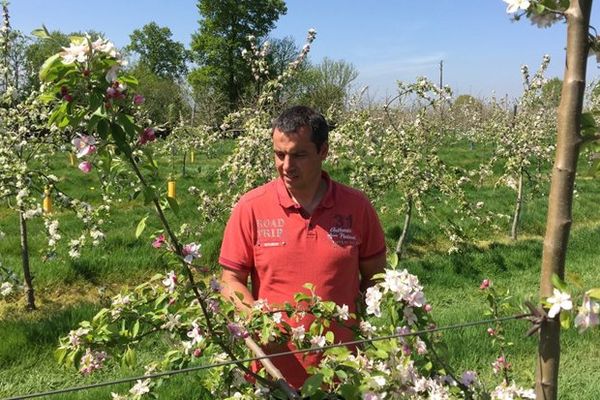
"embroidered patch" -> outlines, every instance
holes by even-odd
[[[332,227],[329,231],[328,236],[333,242],[340,246],[354,246],[358,244],[358,240],[351,228],[344,228]]]

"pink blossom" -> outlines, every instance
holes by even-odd
[[[84,375],[88,375],[98,369],[103,368],[103,363],[106,358],[106,353],[93,351],[88,348],[85,353],[81,359],[79,372]]]
[[[497,332],[492,328],[490,326],[488,329],[487,327],[487,332],[489,336],[495,336]]]
[[[106,90],[106,98],[109,99],[122,99],[125,97],[124,92],[126,90],[126,86],[125,85],[118,82],[119,81],[114,81]]]
[[[160,234],[160,235],[156,237],[154,241],[152,243],[152,247],[156,248],[157,249],[161,247],[164,243],[165,242],[165,238],[164,234]]]
[[[220,305],[218,301],[214,299],[208,299],[207,302],[207,306],[208,310],[215,314],[220,312]]]
[[[79,158],[93,154],[96,150],[96,146],[95,148],[96,141],[94,137],[90,135],[80,135],[72,140],[72,144],[77,152],[76,156]]]
[[[233,336],[238,339],[243,339],[247,337],[248,337],[248,333],[245,328],[237,324],[233,323],[229,323],[228,322],[227,327],[229,331],[232,335]]]
[[[139,137],[138,142],[139,144],[143,145],[156,139],[155,131],[151,128],[146,128],[141,134]]]
[[[140,105],[144,103],[145,101],[145,100],[144,96],[137,94],[133,96],[133,104],[136,105]]]
[[[488,279],[484,279],[480,285],[480,289],[483,290],[484,290],[490,287],[491,283],[492,282]]]
[[[600,310],[600,304],[594,301],[593,302],[587,293],[584,296],[582,305],[579,309],[579,312],[574,321],[575,326],[578,328],[580,333],[591,327],[596,326],[600,324],[600,320],[599,316]]]
[[[88,173],[90,172],[92,168],[92,164],[91,163],[87,161],[83,161],[78,166],[81,171],[87,174]]]
[[[177,277],[174,271],[170,271],[162,282],[169,292],[172,293],[174,292],[177,284]]]
[[[498,374],[500,372],[504,370],[509,370],[511,367],[511,363],[507,362],[504,356],[499,356],[492,364],[492,369],[493,367],[494,374]]]
[[[433,307],[429,304],[425,304],[424,307],[424,311],[428,313],[431,312],[432,308]]]
[[[184,261],[189,264],[196,258],[199,258],[201,255],[199,251],[200,249],[200,244],[190,243],[183,246],[182,252],[184,257]]]
[[[212,291],[216,292],[220,292],[221,290],[221,286],[219,281],[213,276],[210,280],[210,286]]]
[[[204,341],[204,338],[202,334],[202,330],[201,328],[196,321],[192,321],[192,329],[188,332],[187,333],[187,337],[191,339],[191,346],[199,344]]]
[[[465,371],[462,375],[460,382],[464,385],[466,386],[470,386],[476,381],[477,377],[477,373],[474,371]]]

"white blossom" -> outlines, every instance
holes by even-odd
[[[549,297],[546,301],[552,306],[548,312],[548,316],[553,319],[560,311],[562,309],[567,311],[572,309],[572,302],[570,294],[562,292],[558,289],[554,288],[553,291],[553,296]]]
[[[141,396],[150,392],[150,387],[149,387],[151,380],[147,379],[143,381],[138,379],[136,383],[128,392],[135,396]]]

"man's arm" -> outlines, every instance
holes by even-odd
[[[223,268],[221,278],[221,287],[222,285],[221,293],[224,298],[233,302],[239,311],[246,311],[251,308],[255,300],[252,295],[247,286],[249,273],[245,271],[234,270]],[[240,299],[236,293],[241,294],[242,298]]]
[[[359,266],[361,277],[360,289],[362,293],[365,293],[367,289],[375,284],[376,282],[372,280],[373,276],[380,273],[383,273],[386,265],[386,255],[384,251],[381,255],[359,262]]]

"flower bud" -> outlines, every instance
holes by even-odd
[[[92,164],[91,163],[87,161],[83,161],[78,166],[81,171],[87,174],[88,173],[90,172],[92,168]]]

